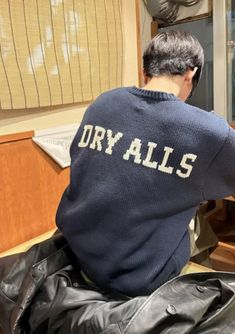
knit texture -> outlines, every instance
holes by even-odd
[[[170,278],[178,274],[190,257],[188,225],[200,202],[206,199],[216,199],[235,193],[235,133],[222,118],[187,104],[171,94],[141,89],[133,87],[112,90],[103,94],[87,109],[82,122],[71,146],[71,177],[70,184],[63,194],[57,213],[56,223],[70,244],[77,257],[83,271],[93,282],[106,289],[112,289],[131,296],[148,294]]]

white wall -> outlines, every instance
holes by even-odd
[[[142,53],[151,39],[151,26],[152,18],[150,14],[148,12],[143,0],[141,2],[141,25],[140,23],[141,29],[141,43]]]
[[[213,37],[214,51],[214,64],[213,62],[214,68],[214,111],[221,116],[231,121],[231,110],[230,113],[230,118],[228,118],[228,89],[230,89],[228,84],[228,80],[232,78],[227,78],[227,43],[226,45],[227,37],[226,14],[226,1],[215,0],[213,4],[213,31],[214,39]]]
[[[0,135],[34,130],[75,123],[79,123],[83,116],[86,106],[82,106],[68,107],[45,111],[31,110],[14,111],[10,112],[0,111]],[[135,0],[123,0],[123,23],[124,45],[124,86],[134,85],[138,85],[138,75],[137,52],[136,25],[136,21]]]

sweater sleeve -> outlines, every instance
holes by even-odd
[[[235,130],[229,127],[228,135],[222,146],[217,154],[211,163],[207,170],[205,178],[204,191],[204,197],[206,200],[223,198],[230,195],[235,194]]]

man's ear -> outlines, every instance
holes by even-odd
[[[198,67],[194,67],[196,68],[188,70],[187,71],[185,74],[185,81],[191,83],[193,78],[195,75],[198,69]]]
[[[143,72],[143,81],[145,85],[148,84],[148,83],[151,79],[151,77],[147,76],[147,75],[144,69]]]

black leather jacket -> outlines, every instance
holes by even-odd
[[[235,273],[215,272],[190,274],[175,278],[162,286],[149,296],[130,298],[106,291],[102,291],[96,287],[88,285],[79,274],[79,268],[72,252],[62,236],[58,234],[48,240],[34,246],[28,252],[10,256],[0,259],[0,326],[3,334],[31,333],[36,334],[68,334],[72,333],[81,334],[174,334],[199,333],[210,334],[214,333],[225,334],[235,334]]]

